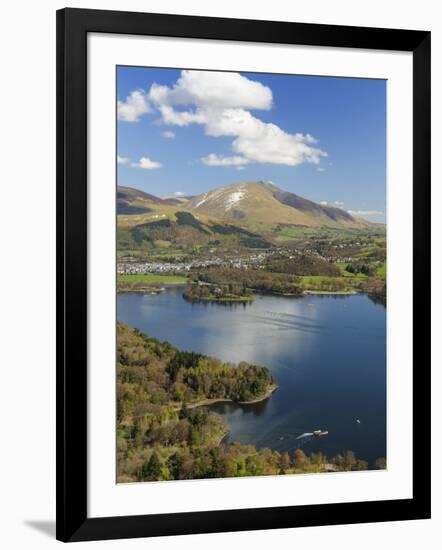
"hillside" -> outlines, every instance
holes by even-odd
[[[180,196],[165,196],[161,197],[163,201],[164,201],[168,204],[173,205],[182,205],[195,197],[193,196],[182,196],[178,195]]]
[[[117,214],[140,214],[152,212],[159,206],[163,206],[169,203],[162,199],[137,189],[122,186],[118,186],[117,191]]]
[[[160,198],[145,192],[127,187],[117,187],[118,249],[122,251],[137,250],[168,249],[187,253],[197,247],[229,249],[266,248],[295,241],[304,236],[329,236],[335,234],[359,234],[367,232],[374,234],[383,234],[384,226],[354,217],[344,210],[334,207],[321,205],[292,193],[283,190],[268,182],[242,182],[221,187],[193,197],[168,197]]]
[[[152,214],[145,216],[125,216],[118,224],[117,236],[119,250],[129,250],[170,249],[170,247],[185,249],[204,246],[213,246],[255,248],[267,248],[272,245],[264,238],[246,229],[214,220],[201,219],[187,211],[170,207],[165,210],[163,206],[162,213]]]
[[[254,230],[260,229],[264,232],[271,232],[276,224],[311,227],[356,228],[361,228],[371,225],[364,220],[355,218],[345,211],[341,209],[329,206],[323,206],[294,194],[283,190],[270,183],[262,182],[243,182],[226,186],[202,194],[195,197],[186,203],[186,208],[193,212],[218,218],[226,222],[238,224],[248,227]]]

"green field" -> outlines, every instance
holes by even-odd
[[[366,279],[367,275],[360,273],[355,274],[350,272],[346,271],[346,268],[349,264],[345,262],[338,262],[340,263],[336,263],[336,265],[341,271],[341,273],[343,277],[360,279]]]
[[[299,276],[301,286],[304,290],[319,291],[342,292],[349,292],[357,290],[357,277],[348,277],[314,276]]]
[[[137,274],[133,275],[125,274],[118,275],[118,280],[124,282],[135,282],[158,283],[183,283],[188,282],[188,277],[184,276],[169,275],[149,274]]]
[[[385,261],[384,263],[377,268],[377,275],[383,279],[386,279],[387,273],[387,265]]]

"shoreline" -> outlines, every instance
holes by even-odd
[[[255,301],[257,295],[269,295],[285,297],[294,297],[299,298],[311,295],[336,295],[349,296],[361,293],[355,290],[328,291],[309,289],[303,289],[300,294],[288,292],[280,292],[272,290],[259,290],[252,288],[247,289],[254,293],[250,296],[227,299],[207,298],[193,298],[184,297],[188,302],[193,303],[249,303]],[[147,286],[143,288],[123,289],[117,289],[117,293],[133,292],[137,293],[158,294],[165,291],[167,287],[171,287],[188,286],[192,281],[183,282],[161,282],[162,288],[155,289],[155,283],[151,286],[152,290]],[[205,283],[206,286],[217,286],[211,283]]]
[[[188,282],[161,282],[161,287],[155,285],[160,283],[153,282],[150,287],[148,283],[146,287],[132,288],[123,288],[117,289],[117,294],[128,293],[141,293],[153,295],[159,294],[166,291],[166,287],[175,287],[184,286],[188,285]]]
[[[242,405],[248,405],[258,403],[263,401],[270,397],[278,388],[278,384],[272,384],[264,395],[249,401],[240,401],[236,402],[237,404]]]
[[[303,293],[304,296],[311,295],[355,295],[359,293],[355,291],[330,291],[310,290],[304,290]]]
[[[167,289],[163,288],[153,289],[147,288],[129,288],[127,289],[117,289],[117,294],[128,293],[140,293],[152,295],[156,295],[161,293],[165,291]]]
[[[204,406],[209,406],[218,403],[232,403],[240,405],[250,405],[258,403],[263,401],[269,398],[278,388],[278,384],[272,384],[269,388],[265,393],[265,394],[254,399],[249,401],[234,401],[229,398],[217,398],[207,399],[193,403],[187,404],[187,409],[192,409]],[[181,410],[182,406],[178,407],[174,407],[173,411],[177,411]]]
[[[183,295],[185,300],[191,303],[226,303],[224,304],[233,303],[244,303],[253,302],[255,299],[255,297],[248,297],[226,298],[208,298],[210,297],[204,298],[190,298]]]

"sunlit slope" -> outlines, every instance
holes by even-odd
[[[296,225],[308,227],[327,227],[360,228],[371,224],[363,220],[355,218],[345,211],[341,209],[329,206],[323,206],[292,193],[287,192],[270,183],[262,182],[241,182],[216,189],[197,196],[186,203],[185,207],[195,213],[214,217],[224,221],[241,225],[255,229],[259,224],[279,224]]]
[[[267,248],[271,244],[264,238],[246,229],[201,215],[195,215],[190,212],[167,205],[160,205],[150,212],[142,214],[128,215],[119,215],[117,232],[118,250],[155,249],[175,248],[186,249],[201,246],[212,246],[256,248]]]
[[[260,248],[275,244],[288,242],[304,234],[317,234],[325,229],[340,232],[383,231],[383,224],[374,224],[352,216],[344,210],[329,206],[323,206],[265,182],[244,182],[219,188],[188,199],[160,198],[142,191],[126,187],[117,187],[118,248],[122,250],[156,248],[199,246],[237,246],[251,248]]]

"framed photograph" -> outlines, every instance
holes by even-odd
[[[430,518],[430,32],[73,9],[57,12],[57,539],[74,541]]]

